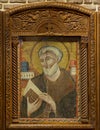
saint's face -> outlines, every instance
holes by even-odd
[[[58,59],[56,55],[54,53],[48,52],[43,54],[40,56],[40,61],[43,68],[43,70],[45,74],[46,75],[51,76],[56,72],[58,68],[58,64],[57,63]]]
[[[48,69],[52,67],[56,62],[57,64],[57,56],[54,54],[50,52],[46,52],[48,53],[45,53],[40,56],[40,60],[42,67]]]

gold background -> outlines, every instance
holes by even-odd
[[[52,41],[40,42],[36,43],[35,41],[24,41],[23,43],[22,41],[21,48],[21,61],[26,61],[30,64],[29,65],[30,70],[28,71],[32,71],[32,70],[40,74],[41,72],[42,74],[42,69],[38,55],[38,52],[41,47],[46,46],[54,46],[58,48],[63,52],[63,56],[61,62],[60,60],[59,65],[61,68],[65,68],[67,70],[69,69],[69,65],[71,60],[78,60],[76,59],[77,57],[77,46],[78,46],[77,42],[62,42]]]

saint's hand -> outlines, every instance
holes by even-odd
[[[56,114],[56,105],[54,101],[51,96],[46,93],[43,93],[39,95],[40,100],[41,99],[50,105],[55,114]]]
[[[39,98],[37,99],[32,103],[29,102],[29,97],[27,97],[27,112],[28,118],[31,114],[31,113],[35,112],[38,108],[39,110],[40,105],[41,107],[42,100]]]

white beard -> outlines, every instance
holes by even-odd
[[[55,74],[59,68],[57,63],[56,63],[50,68],[43,68],[44,74],[48,76],[51,76]]]

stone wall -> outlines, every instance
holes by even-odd
[[[100,11],[100,0],[0,0],[0,10],[3,11],[4,11],[8,9],[16,7],[22,5],[35,2],[51,2],[52,1],[59,2],[74,3],[87,8],[92,10],[99,11]]]

